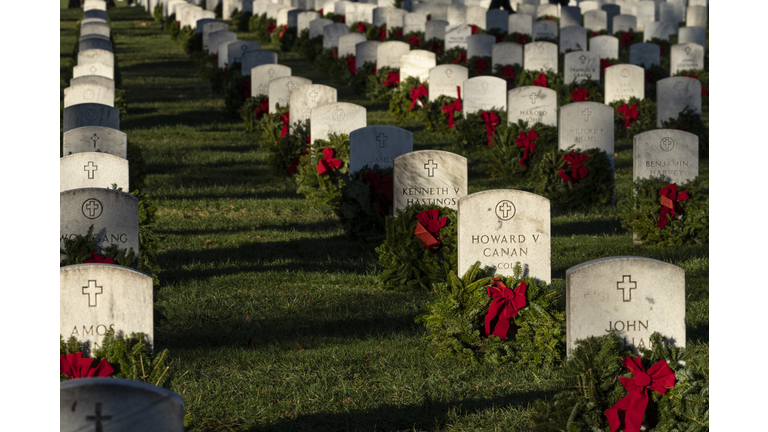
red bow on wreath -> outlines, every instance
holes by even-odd
[[[604,73],[605,68],[612,66],[613,66],[613,63],[608,61],[607,59],[601,59],[600,62],[600,72],[601,76],[605,74]]]
[[[401,28],[397,28],[395,31],[395,36],[397,37],[401,37],[403,36],[403,32]]]
[[[502,67],[500,71],[503,77],[509,81],[513,79],[514,79],[515,75],[513,66],[508,65],[506,65]]]
[[[586,101],[588,97],[588,89],[582,89],[578,86],[577,89],[573,90],[572,94],[572,98],[573,102],[575,102]]]
[[[347,62],[349,71],[353,76],[356,74],[356,65],[355,56],[350,54],[347,58]]]
[[[357,25],[357,29],[359,33],[364,33],[366,32],[368,27],[361,22],[358,22]]]
[[[268,97],[266,98],[265,98],[259,102],[260,107],[254,110],[254,114],[255,118],[259,118],[268,113],[269,109],[269,101]]]
[[[521,45],[525,45],[527,42],[527,36],[524,34],[520,34],[517,38],[516,42]]]
[[[498,116],[495,112],[485,111],[486,112],[481,112],[480,116],[485,124],[487,137],[487,143],[489,148],[491,148],[491,140],[496,130],[496,126],[500,124],[500,120]]]
[[[417,102],[420,98],[428,96],[428,90],[424,84],[422,84],[418,87],[410,90],[410,94],[412,101],[409,111],[412,111],[415,106]]]
[[[318,174],[322,175],[329,171],[340,168],[343,161],[333,158],[334,150],[329,147],[327,147],[321,151],[324,156],[324,158],[319,161],[317,165],[317,170]]]
[[[441,45],[440,41],[434,41],[430,49],[430,51],[434,52],[437,56],[438,55],[441,53]]]
[[[465,64],[467,61],[466,53],[465,52],[461,52],[459,55],[459,57],[453,61],[453,64]]]
[[[475,25],[471,25],[471,33],[472,35],[477,34],[479,27]]]
[[[300,157],[304,155],[307,155],[308,153],[307,151],[303,151],[292,163],[286,170],[288,173],[293,174],[296,170],[300,161]]]
[[[488,295],[493,300],[485,317],[485,329],[486,335],[493,335],[497,336],[503,340],[506,340],[507,333],[511,324],[511,318],[518,315],[517,311],[526,306],[527,304],[525,296],[527,287],[525,282],[521,281],[517,288],[513,290],[509,288],[498,278],[493,278],[493,284],[486,287]],[[498,317],[498,321],[491,333],[491,322]]]
[[[523,156],[519,159],[519,164],[527,168],[527,164],[526,163],[529,157],[533,154],[536,147],[535,141],[538,137],[538,134],[533,130],[529,130],[527,137],[524,132],[520,131],[519,135],[516,139],[516,143],[518,147],[522,147],[524,150]]]
[[[542,73],[539,73],[538,77],[534,80],[534,84],[537,86],[547,87],[547,82],[546,75]]]
[[[458,97],[450,104],[442,106],[442,111],[448,115],[448,124],[449,128],[454,128],[456,124],[454,121],[454,113],[462,110],[463,108],[461,98],[460,86],[457,86]]]
[[[285,113],[281,115],[279,120],[283,123],[282,129],[281,130],[280,139],[281,139],[288,133],[290,120],[289,112],[285,112]]]
[[[473,63],[473,65],[479,75],[484,75],[485,69],[488,67],[487,62],[485,58],[477,58]]]
[[[90,252],[91,258],[85,261],[85,263],[98,263],[111,264],[115,264],[115,262],[109,257],[104,257],[100,255],[93,252]]]
[[[383,82],[382,85],[389,87],[396,87],[399,83],[399,72],[389,72],[388,74],[387,81]]]
[[[364,175],[364,179],[369,182],[374,197],[376,198],[380,213],[385,216],[387,216],[389,209],[389,205],[392,201],[393,191],[393,180],[392,176],[388,176],[381,178],[381,173],[369,171]]]
[[[275,23],[269,23],[268,29],[268,33],[271,34],[277,27]]]
[[[625,122],[625,126],[629,127],[632,121],[637,120],[639,112],[637,108],[639,107],[636,103],[631,106],[625,103],[622,106],[617,108],[617,112],[623,116],[623,121]]]
[[[386,38],[386,30],[385,28],[381,28],[380,34],[378,40],[380,41],[384,41]]]
[[[684,191],[677,195],[677,186],[675,182],[662,188],[660,192],[662,209],[660,211],[657,226],[661,229],[667,225],[668,221],[667,214],[671,217],[675,216],[676,213],[680,213],[682,211],[679,202],[690,198],[687,193],[688,192]]]
[[[562,169],[558,172],[558,176],[569,183],[573,184],[586,177],[589,171],[587,167],[583,166],[583,163],[590,157],[585,154],[580,154],[576,152],[572,152],[572,153],[564,155],[563,158],[567,163],[566,167]],[[567,169],[571,169],[571,175],[569,176],[563,172]]]
[[[619,415],[620,410],[625,412],[624,423],[624,432],[639,432],[644,414],[649,400],[648,390],[652,390],[664,395],[668,389],[673,388],[675,383],[675,374],[664,359],[651,366],[646,373],[641,362],[641,357],[632,358],[628,355],[622,362],[634,376],[634,378],[619,377],[628,394],[611,407],[605,411],[606,416],[611,427],[610,432],[616,432],[621,426]]]
[[[337,49],[333,49],[332,51],[332,55],[334,59],[337,59],[338,58],[338,54]]]
[[[632,41],[634,36],[631,30],[629,30],[622,36],[621,41],[621,46],[625,46],[629,45]]]
[[[708,93],[709,93],[707,89],[705,89],[702,87],[701,91],[702,95],[708,95]],[[691,77],[698,80],[697,75],[693,74]],[[689,75],[690,74],[686,74],[685,77],[689,77]]]
[[[280,38],[282,38],[285,33],[286,32],[288,27],[287,25],[283,25],[281,28],[281,31],[278,36]]]
[[[429,209],[424,211],[423,211],[417,215],[417,224],[414,233],[424,244],[424,248],[426,249],[437,246],[441,244],[437,239],[439,236],[439,230],[447,224],[447,218],[445,217],[439,218],[439,209]]]
[[[412,35],[407,41],[408,43],[418,47],[420,45],[421,41],[417,36],[418,35]]]
[[[114,372],[112,366],[103,358],[96,367],[91,367],[93,359],[89,358],[82,358],[82,352],[75,353],[60,356],[60,372],[66,374],[70,379],[92,377],[107,377]]]
[[[242,102],[246,100],[251,97],[251,82],[252,81],[248,80],[244,82],[239,83],[243,91]]]

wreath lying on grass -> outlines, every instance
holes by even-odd
[[[349,134],[329,134],[327,140],[317,139],[310,144],[305,154],[300,155],[295,178],[297,186],[297,192],[303,194],[309,199],[316,199],[336,207],[341,200],[341,190],[348,178],[349,168]]]
[[[296,172],[300,157],[308,151],[310,126],[308,122],[300,121],[293,125],[294,130],[290,133],[290,118],[289,107],[278,107],[276,113],[264,115],[256,125],[260,133],[259,140],[260,147],[267,152],[267,164],[272,172],[278,175],[289,175]]]
[[[544,154],[557,149],[557,128],[539,123],[529,126],[526,121],[518,120],[519,122],[507,125],[505,121],[500,124],[491,142],[492,148],[486,153],[487,171],[488,175],[493,178],[526,178],[531,179],[536,171],[536,167],[540,165]]]
[[[537,165],[533,181],[534,192],[549,199],[553,208],[570,209],[584,209],[598,205],[612,205],[614,193],[614,177],[609,160],[605,152],[599,149],[573,150],[572,147],[566,150],[554,149],[544,154]]]
[[[480,269],[480,263],[476,262],[460,280],[454,272],[449,273],[446,281],[433,284],[433,296],[426,306],[427,311],[417,317],[416,321],[424,324],[429,334],[426,338],[437,352],[437,356],[453,357],[469,363],[501,364],[509,362],[524,362],[537,365],[559,362],[565,356],[565,313],[556,309],[560,295],[547,287],[546,283],[524,275],[519,261],[511,277],[491,278],[491,268]]]
[[[389,215],[392,202],[393,168],[380,168],[377,164],[371,168],[367,165],[351,176],[350,181],[342,186],[339,204],[336,208],[336,214],[340,219],[348,236],[368,239],[383,237],[386,216]]]
[[[415,203],[403,210],[399,210],[395,216],[386,219],[386,240],[376,250],[379,257],[379,265],[384,269],[377,277],[383,288],[393,290],[431,289],[432,284],[446,281],[448,273],[457,266],[457,222],[456,211],[447,207]]]
[[[705,185],[695,179],[682,185],[670,184],[659,178],[641,179],[634,182],[633,191],[620,201],[618,207],[621,214],[623,227],[634,232],[638,240],[646,244],[658,246],[675,245],[705,244],[709,242],[709,195],[704,190]]]
[[[247,98],[240,108],[240,116],[243,120],[244,126],[246,132],[255,132],[258,128],[258,124],[265,116],[269,114],[269,99],[267,95],[258,95],[260,96]]]

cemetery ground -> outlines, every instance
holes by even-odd
[[[377,243],[348,240],[330,207],[307,200],[297,193],[293,179],[274,176],[268,170],[256,134],[243,132],[242,120],[225,116],[223,95],[212,93],[184,52],[141,7],[127,8],[122,1],[108,12],[129,112],[120,127],[140,149],[147,163],[147,177],[142,190],[158,207],[157,233],[163,237],[158,263],[162,271],[155,293],[155,350],[168,349],[172,362],[169,389],[182,395],[191,430],[361,430],[525,430],[531,402],[554,394],[551,370],[517,364],[500,367],[468,366],[451,359],[437,359],[423,338],[427,331],[413,320],[423,309],[429,293],[384,291],[377,284]],[[600,257],[627,255],[650,257],[668,262],[685,269],[688,366],[709,372],[709,245],[653,248],[632,243],[632,234],[622,228],[616,208],[598,208],[589,212],[552,213],[552,288],[564,294],[566,268]],[[448,149],[454,136],[426,133],[418,122],[395,123],[384,104],[372,104],[346,87],[338,87],[338,100],[366,106],[369,124],[398,125],[414,132],[414,150]],[[68,86],[73,60],[71,54],[80,10],[61,9],[61,90]],[[618,201],[629,192],[632,173],[632,139],[616,140],[616,197]],[[517,188],[513,182],[489,179],[483,169],[483,148],[469,158],[469,193],[492,189]],[[279,62],[316,83],[331,85],[330,78],[315,71],[307,60],[267,44],[264,48],[279,52]],[[700,162],[701,179],[708,180],[708,161]],[[240,40],[257,40],[254,34],[239,32]],[[704,120],[708,123],[708,107],[704,105]]]

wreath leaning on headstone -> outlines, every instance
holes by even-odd
[[[447,281],[433,284],[432,298],[426,305],[426,312],[416,317],[416,321],[424,324],[429,334],[426,338],[437,352],[437,356],[453,357],[469,363],[501,364],[509,362],[524,362],[536,365],[551,364],[559,361],[565,356],[565,312],[557,309],[560,294],[549,288],[546,283],[524,275],[519,261],[515,266],[513,276],[496,278],[491,278],[492,268],[481,269],[478,261],[459,279],[454,272],[449,273]]]
[[[309,199],[316,199],[336,207],[341,199],[341,189],[348,179],[349,167],[349,134],[328,134],[327,139],[317,139],[310,143],[306,152],[300,156],[294,179],[297,186],[297,192],[303,194]]]
[[[709,200],[708,191],[704,191],[707,184],[696,179],[680,185],[667,183],[664,179],[657,178],[641,179],[634,182],[632,192],[619,202],[618,208],[622,217],[622,227],[634,232],[636,239],[646,244],[658,246],[675,245],[705,244],[709,242]]]
[[[557,128],[539,123],[529,126],[526,121],[518,120],[518,122],[507,125],[505,121],[500,124],[491,141],[491,149],[486,153],[487,173],[491,178],[534,178],[536,170],[546,153],[555,150],[557,146]]]
[[[614,194],[614,178],[609,159],[603,150],[598,149],[574,150],[571,145],[567,150],[554,149],[542,155],[541,159],[536,168],[533,180],[535,193],[550,199],[552,207],[563,209],[584,209],[597,205],[612,205]]]
[[[389,215],[392,202],[393,168],[380,168],[377,164],[372,167],[366,165],[350,176],[350,180],[342,186],[339,203],[335,210],[342,223],[347,236],[370,239],[383,237],[386,217]]]
[[[396,121],[401,121],[411,115],[417,115],[416,112],[426,105],[428,100],[428,86],[421,83],[420,79],[416,77],[410,76],[405,80],[400,82],[391,96],[388,110]]]
[[[278,104],[276,113],[263,115],[262,119],[255,125],[259,133],[259,147],[267,152],[267,165],[274,174],[283,176],[293,174],[297,171],[299,160],[302,154],[308,151],[310,126],[308,122],[300,121],[293,125],[293,131],[290,130],[290,107],[280,107]]]
[[[402,210],[398,210],[395,216],[386,219],[386,239],[376,250],[379,257],[379,264],[383,269],[377,278],[383,288],[393,290],[410,290],[417,289],[430,290],[433,283],[445,282],[450,272],[457,267],[457,237],[456,233],[457,223],[456,211],[447,207],[414,203]]]

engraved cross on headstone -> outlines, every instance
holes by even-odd
[[[91,201],[86,204],[85,209],[89,211],[90,217],[94,217],[99,209],[100,204],[97,201],[93,200],[89,200]]]
[[[379,147],[382,148],[384,147],[387,140],[387,136],[385,134],[381,133],[376,138],[379,144]]]
[[[631,281],[631,275],[623,275],[623,280],[618,282],[617,283],[617,290],[623,290],[623,302],[631,302],[631,290],[636,289],[636,281]]]
[[[98,134],[94,134],[93,137],[89,138],[93,141],[93,146],[95,150],[96,147],[96,140],[97,142],[100,138],[96,135]]]
[[[584,115],[585,121],[589,121],[589,117],[591,116],[592,112],[587,108],[581,113]]]
[[[428,163],[424,164],[424,168],[428,170],[428,176],[433,178],[434,174],[434,170],[438,169],[438,164],[433,161],[432,159],[428,160]]]
[[[97,70],[96,66],[93,66],[89,69],[91,73],[95,75],[95,74]]]
[[[532,93],[529,97],[531,100],[533,105],[534,103],[535,105],[536,100],[538,97],[539,96],[535,93],[533,95]]]
[[[271,68],[268,70],[268,74],[271,79],[274,76],[275,72],[273,68]]]
[[[293,89],[295,85],[294,84],[292,81],[288,81],[286,85],[286,86],[289,90],[289,91]]]
[[[97,296],[103,293],[103,286],[97,286],[97,280],[88,280],[88,286],[82,287],[82,294],[88,296],[89,303],[89,307],[97,307]],[[93,295],[93,297],[90,296]]]
[[[445,73],[448,78],[450,78],[453,72],[452,69],[449,68],[445,70]]]
[[[503,217],[504,219],[508,218],[508,216],[509,212],[513,210],[513,208],[509,203],[505,202],[499,207],[499,209],[503,214],[502,218]]]
[[[314,103],[318,94],[317,90],[314,90],[314,89],[309,92],[310,100]]]
[[[84,166],[84,171],[88,171],[88,178],[93,180],[94,176],[94,172],[98,169],[96,164],[95,166],[94,161],[90,161],[89,160],[88,165]]]
[[[487,92],[488,87],[488,83],[486,82],[482,82],[481,85],[482,89],[484,93]]]
[[[686,55],[690,55],[691,49],[690,47],[686,47],[684,50],[686,54]]]
[[[113,416],[102,416],[101,412],[102,410],[102,403],[97,403],[95,409],[95,416],[86,416],[86,420],[96,420],[96,427],[95,432],[103,432],[102,420],[111,420]]]

